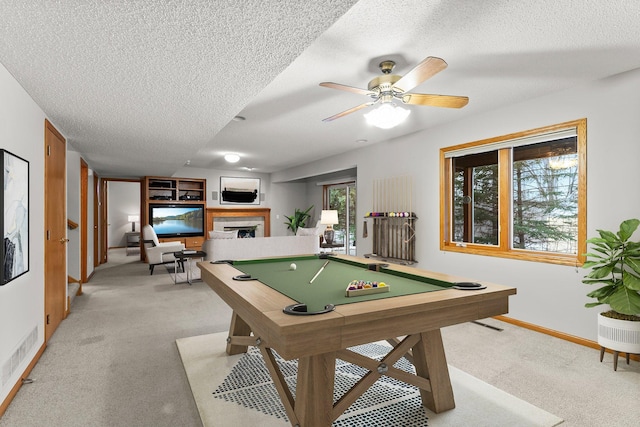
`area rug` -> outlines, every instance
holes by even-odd
[[[383,376],[369,391],[362,396],[334,423],[334,427],[361,427],[381,426],[390,427],[447,426],[508,427],[545,426],[552,427],[562,423],[562,419],[477,379],[449,365],[450,374],[457,408],[440,414],[433,413],[423,408],[416,388]],[[222,427],[242,425],[251,425],[263,427],[285,427],[290,425],[273,383],[258,351],[254,349],[243,355],[227,356],[225,352],[227,332],[186,338],[176,341],[197,407],[204,427]],[[363,369],[339,360],[336,366],[336,398],[363,374]],[[381,342],[356,347],[352,349],[375,358],[388,351],[388,344]],[[296,362],[280,360],[279,364],[290,388],[295,393]],[[401,359],[395,367],[413,369],[405,360]]]

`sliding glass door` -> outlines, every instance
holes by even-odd
[[[334,242],[343,244],[341,252],[352,255],[356,255],[356,187],[355,182],[347,182],[338,184],[324,185],[324,209],[338,210],[338,215],[339,223],[334,226],[335,234]],[[337,251],[341,248],[333,248]]]

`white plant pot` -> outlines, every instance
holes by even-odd
[[[615,319],[599,315],[598,318],[598,343],[603,347],[612,350],[630,354],[640,354],[640,322]]]

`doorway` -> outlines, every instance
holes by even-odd
[[[345,183],[333,184],[324,186],[324,209],[337,210],[339,223],[334,226],[336,242],[344,242],[344,249],[347,255],[356,255],[356,190],[356,185],[355,181],[350,181]]]

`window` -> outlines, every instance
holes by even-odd
[[[441,249],[445,250],[523,259],[570,265],[583,264],[586,245],[586,118],[576,121],[441,149],[441,168],[443,180],[441,187]]]

